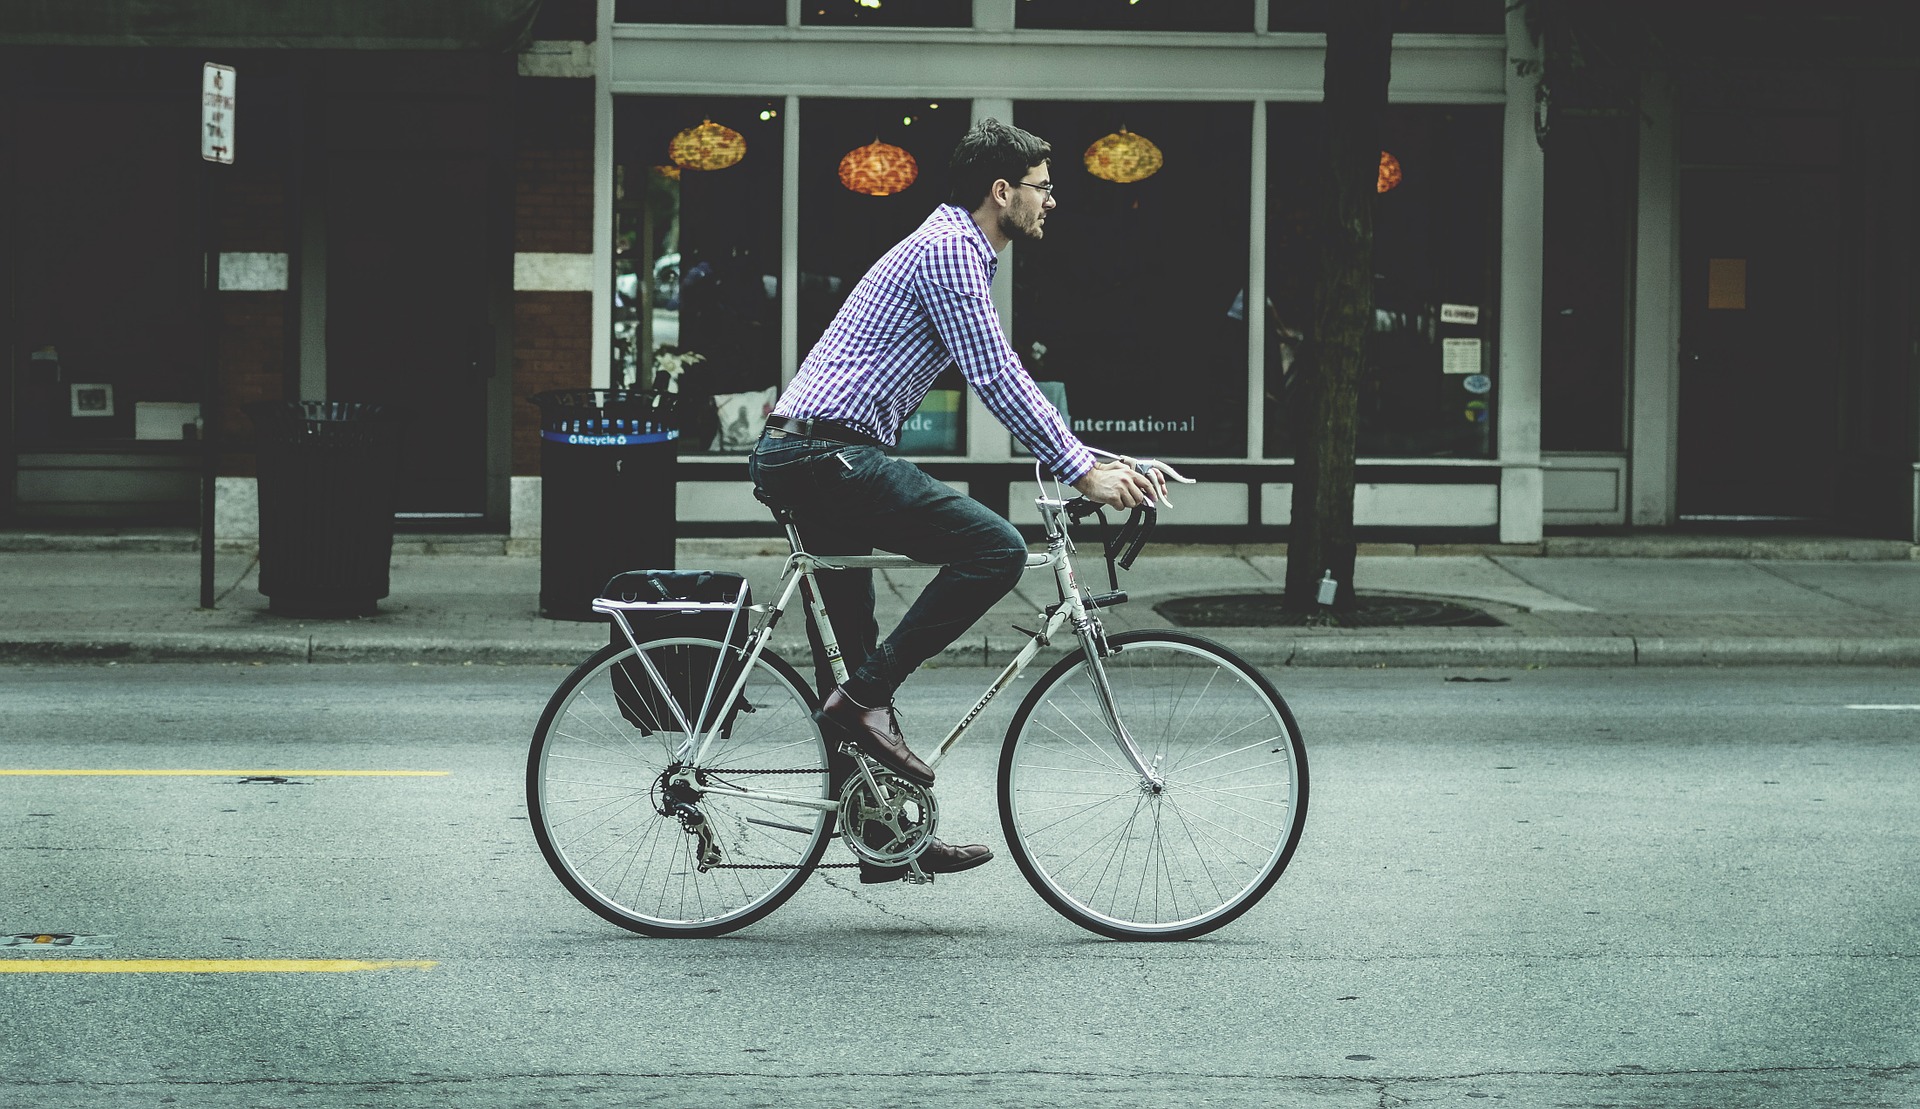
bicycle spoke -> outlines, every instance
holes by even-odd
[[[544,716],[528,763],[529,807],[548,860],[570,892],[602,916],[632,929],[660,934],[718,934],[758,918],[792,894],[825,850],[833,823],[831,811],[804,810],[769,796],[725,796],[704,792],[706,787],[825,799],[829,781],[828,753],[797,675],[768,653],[756,660],[726,713],[707,705],[710,675],[723,650],[719,643],[689,639],[650,642],[643,646],[661,681],[644,674],[631,650],[606,649],[568,678]],[[706,765],[729,772],[709,779],[675,765],[687,737],[679,725],[653,726],[660,707],[669,703],[706,717],[711,739]],[[710,693],[716,703],[731,694],[741,671],[735,666]],[[720,866],[701,870],[702,833],[718,849]]]
[[[1128,633],[1113,640],[1125,664],[1108,670],[1114,712],[1163,784],[1149,786],[1112,740],[1095,741],[1093,723],[1108,724],[1083,655],[1054,669],[1034,687],[1015,719],[1002,760],[1001,784],[1008,844],[1035,887],[1068,918],[1110,935],[1194,936],[1238,915],[1270,886],[1299,832],[1305,770],[1283,705],[1261,678],[1214,647],[1182,633]]]

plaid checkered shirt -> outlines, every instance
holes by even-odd
[[[999,257],[965,209],[946,203],[935,210],[916,231],[887,252],[857,284],[775,408],[775,415],[796,419],[827,419],[851,425],[890,445],[897,444],[900,427],[923,400],[940,371],[955,363],[987,407],[1036,457],[1065,482],[1075,481],[1094,466],[1094,458],[1036,386],[1004,335],[990,293]]]

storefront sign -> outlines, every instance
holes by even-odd
[[[962,393],[958,390],[939,389],[930,391],[914,413],[902,424],[896,450],[901,454],[957,454],[962,452],[960,417]]]
[[[1454,324],[1475,325],[1479,324],[1479,307],[1475,306],[1443,303],[1440,307],[1440,322],[1444,324]]]
[[[1445,374],[1479,374],[1482,370],[1481,340],[1476,338],[1444,338],[1442,342],[1442,369]]]
[[[576,446],[614,447],[661,443],[677,439],[679,435],[678,430],[650,432],[603,433],[581,432],[563,432],[543,430],[541,436],[544,440]]]
[[[234,164],[235,102],[236,72],[233,67],[206,62],[203,67],[201,154],[203,160],[227,164]]]
[[[1105,432],[1162,434],[1173,433],[1191,433],[1198,430],[1198,417],[1191,415],[1186,416],[1076,419],[1071,422],[1076,435],[1083,432],[1097,434]]]

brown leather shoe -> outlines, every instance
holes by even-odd
[[[929,874],[956,873],[980,866],[994,858],[991,849],[983,845],[952,846],[933,838],[918,859],[921,870]],[[895,881],[905,877],[908,871],[907,866],[883,867],[862,861],[860,865],[860,879],[863,884],[874,884]]]
[[[935,779],[933,770],[911,751],[899,731],[891,706],[866,710],[836,688],[826,700],[819,716],[847,732],[864,752],[894,771],[923,784],[932,785]]]

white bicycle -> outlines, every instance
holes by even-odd
[[[932,881],[916,862],[937,828],[934,790],[888,770],[849,743],[831,746],[814,718],[820,702],[796,669],[767,646],[797,592],[803,594],[837,680],[848,676],[814,580],[818,572],[918,565],[903,556],[824,557],[805,552],[790,513],[775,509],[792,546],[775,602],[755,605],[740,574],[639,570],[616,577],[594,607],[615,623],[610,643],[575,669],[554,692],[535,731],[527,766],[528,809],[540,847],[564,887],[594,912],[621,927],[656,936],[716,936],[756,922],[784,903],[816,869],[872,864],[905,868],[908,881]],[[1105,547],[1110,590],[1091,594],[1077,580],[1068,525],[1100,512],[1093,502],[1066,499],[1043,483],[1036,502],[1045,525],[1047,553],[1029,555],[1028,568],[1050,570],[1060,599],[1039,615],[1039,628],[926,760],[936,767],[991,702],[1064,632],[1075,648],[1043,673],[1013,716],[998,764],[998,796],[1005,839],[1021,872],[1049,905],[1080,926],[1119,939],[1185,939],[1213,931],[1249,910],[1276,883],[1299,843],[1308,799],[1307,761],[1300,731],[1286,702],[1263,674],[1222,645],[1175,629],[1105,634],[1098,612],[1126,601],[1116,570],[1132,566],[1156,519],[1154,508],[1137,509]],[[857,861],[822,862],[837,837]],[[1133,464],[1187,482],[1164,462]]]

